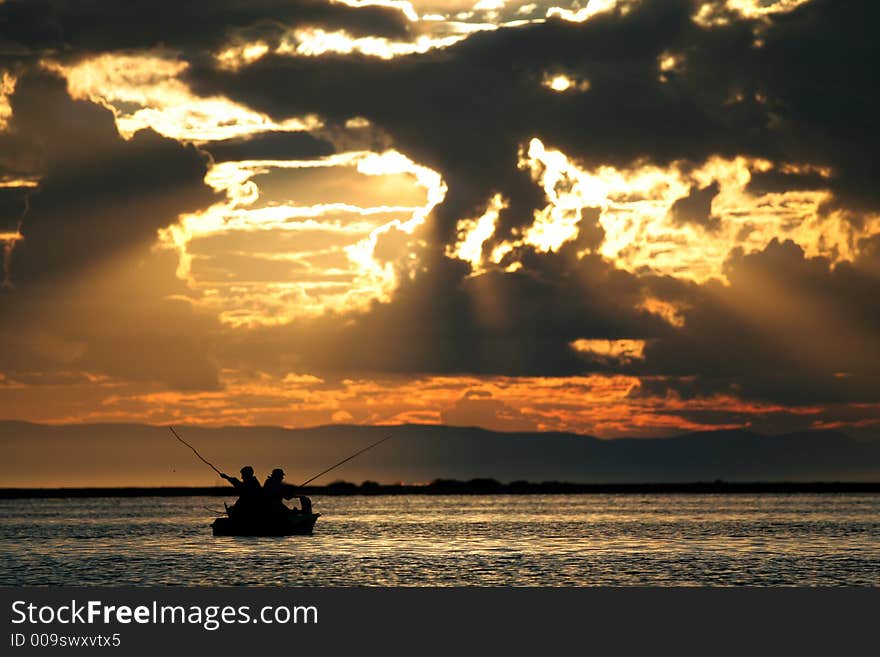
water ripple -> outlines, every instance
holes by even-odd
[[[215,498],[72,499],[0,501],[0,553],[3,559],[0,585],[120,585],[473,586],[674,585],[679,586],[880,585],[880,495],[575,495],[571,496],[395,496],[315,498],[315,507],[323,514],[313,536],[284,538],[212,538],[209,527],[213,516],[204,508],[221,506]]]

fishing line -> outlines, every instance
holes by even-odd
[[[198,458],[213,469],[218,475],[222,475],[221,471],[217,469],[214,465],[202,457],[196,449],[191,445],[180,437],[177,433],[172,426],[168,426],[170,430],[179,441],[191,449],[195,453]]]

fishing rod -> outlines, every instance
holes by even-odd
[[[309,479],[300,485],[299,488],[301,488],[318,478],[359,455],[388,440],[393,436],[390,434],[380,440],[362,449],[318,474]]]
[[[214,465],[202,457],[196,449],[191,445],[180,437],[171,425],[169,428],[170,430],[179,441],[191,449],[196,455],[200,460],[212,468],[217,474],[222,476],[221,471],[217,469]]]

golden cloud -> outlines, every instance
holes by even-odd
[[[276,325],[288,323],[296,318],[362,309],[375,300],[389,300],[401,277],[417,265],[408,252],[398,253],[399,260],[387,261],[377,256],[377,245],[392,232],[416,240],[415,231],[423,225],[432,209],[444,199],[447,190],[440,174],[393,150],[380,153],[361,151],[344,153],[313,160],[278,160],[227,162],[214,165],[205,178],[210,185],[226,195],[227,200],[204,211],[182,216],[179,222],[159,232],[161,245],[179,252],[178,274],[198,295],[192,301],[216,311],[222,321],[232,326]],[[378,189],[391,200],[419,191],[423,205],[410,206],[390,205],[358,206],[356,187],[346,189],[346,195],[354,197],[352,203],[337,202],[299,205],[296,198],[307,192],[292,185],[281,201],[260,205],[262,193],[257,179],[272,171],[319,169],[327,172],[328,180],[337,182],[342,171],[352,171],[356,176],[376,178],[364,191],[375,197]],[[274,280],[264,272],[250,279],[233,269],[235,260],[243,264],[242,254],[214,254],[218,267],[201,269],[193,259],[212,254],[195,252],[201,240],[230,233],[245,234],[260,233],[266,236],[245,255],[261,260],[263,269],[280,272]],[[290,250],[274,249],[280,239]]]
[[[571,9],[555,6],[549,8],[546,13],[546,18],[556,17],[571,22],[584,22],[596,15],[611,11],[618,8],[625,13],[631,5],[635,4],[638,0],[589,0],[584,7]]]
[[[764,0],[711,0],[702,4],[693,17],[694,21],[703,27],[711,27],[727,25],[729,21],[726,14],[731,13],[745,19],[761,19],[775,14],[788,13],[811,0],[775,0],[771,2]]]
[[[127,138],[140,129],[150,128],[165,136],[182,140],[200,142],[233,138],[270,130],[297,131],[316,129],[321,123],[314,115],[279,122],[221,96],[204,97],[196,95],[179,77],[190,66],[167,52],[128,55],[107,54],[85,59],[73,65],[64,65],[49,61],[43,63],[46,67],[59,72],[67,78],[71,96],[102,104],[114,112],[119,132]]]
[[[880,230],[880,215],[869,216],[860,226],[849,222],[844,211],[826,211],[821,207],[832,198],[829,190],[794,190],[775,193],[753,194],[747,188],[754,172],[767,172],[775,167],[769,161],[745,157],[725,158],[714,156],[694,167],[681,161],[666,168],[642,164],[629,168],[601,166],[590,169],[581,167],[559,150],[547,149],[539,139],[532,139],[520,158],[520,166],[530,171],[536,182],[542,186],[549,204],[535,213],[533,224],[525,230],[520,241],[499,245],[490,258],[494,262],[524,243],[544,252],[555,251],[577,236],[583,208],[597,208],[604,237],[596,251],[620,268],[632,272],[648,271],[702,282],[712,278],[724,280],[723,264],[735,246],[749,252],[762,250],[774,239],[790,239],[801,245],[808,256],[824,255],[836,263],[857,256],[859,240]],[[675,202],[712,185],[719,187],[710,208],[711,225],[677,220],[670,211]],[[783,163],[778,166],[781,173],[812,172],[828,178],[830,171],[805,164]]]
[[[12,115],[12,110],[9,101],[9,96],[14,92],[16,78],[6,71],[0,71],[0,131],[6,130],[8,122]]]
[[[606,339],[580,339],[572,342],[572,347],[578,352],[603,361],[620,365],[624,365],[635,360],[644,360],[645,340],[621,339],[610,340]]]
[[[507,207],[508,203],[500,194],[496,194],[489,200],[485,213],[477,219],[461,219],[457,224],[457,242],[453,245],[447,246],[446,252],[449,257],[455,257],[471,263],[473,275],[481,272],[482,252],[484,243],[494,234],[498,218],[501,210]]]
[[[823,417],[824,407],[795,407],[759,402],[746,402],[727,394],[687,400],[672,394],[656,396],[637,394],[641,385],[636,377],[613,375],[562,377],[489,377],[465,376],[365,379],[352,379],[330,382],[305,372],[289,372],[282,375],[226,369],[221,372],[221,389],[213,391],[175,392],[148,385],[108,380],[94,382],[78,377],[68,384],[53,385],[57,393],[50,404],[45,404],[45,386],[0,379],[5,392],[0,402],[0,412],[10,417],[25,413],[33,420],[52,423],[132,421],[153,424],[183,423],[203,426],[262,425],[305,427],[343,421],[356,424],[440,423],[453,418],[466,417],[468,423],[503,430],[533,428],[540,431],[570,431],[606,437],[667,434],[671,431],[690,431],[742,427],[777,414],[800,415],[814,424],[834,421]],[[696,419],[702,413],[731,415],[729,422],[702,422]]]
[[[564,73],[545,73],[542,78],[541,85],[557,93],[570,92],[581,92],[588,91],[591,87],[589,80],[582,78],[572,77]]]

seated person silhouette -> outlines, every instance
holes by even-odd
[[[240,471],[242,479],[231,477],[222,472],[220,476],[228,481],[236,490],[239,495],[239,499],[235,503],[228,511],[239,514],[259,512],[263,504],[263,492],[251,466],[243,466]]]
[[[270,511],[275,512],[311,513],[311,502],[308,497],[297,495],[297,487],[283,481],[285,475],[282,469],[275,468],[265,482],[263,488],[263,492],[269,504]],[[296,496],[300,501],[302,509],[290,509],[284,504],[283,500],[289,500]]]

